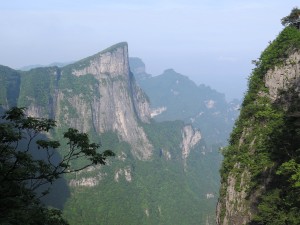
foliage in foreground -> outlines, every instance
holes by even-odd
[[[78,132],[78,130],[70,128],[64,133],[64,137],[67,141],[68,151],[65,155],[58,157],[57,151],[61,145],[58,141],[50,140],[45,137],[46,133],[55,127],[55,121],[48,119],[43,119],[28,117],[24,114],[24,108],[18,108],[14,107],[6,112],[2,118],[3,120],[0,124],[0,207],[1,214],[0,219],[0,224],[42,224],[46,225],[55,224],[68,224],[61,216],[60,210],[46,208],[40,201],[41,197],[49,193],[49,188],[40,193],[38,190],[44,185],[51,184],[64,174],[79,171],[92,165],[97,164],[105,164],[107,156],[114,156],[113,152],[109,150],[99,153],[97,151],[99,144],[91,143],[87,134]],[[80,158],[87,158],[86,164],[73,167],[71,163]]]

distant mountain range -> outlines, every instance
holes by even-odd
[[[154,76],[146,73],[144,64],[140,58],[130,58],[129,60],[131,69],[135,76],[137,82],[149,97],[150,101],[152,118],[158,121],[183,120],[186,124],[191,124],[196,128],[200,129],[207,144],[214,144],[225,145],[239,112],[240,102],[239,100],[234,100],[230,102],[227,102],[224,95],[203,84],[197,85],[186,76],[180,74],[171,69],[165,70],[162,75]]]
[[[18,70],[27,71],[28,71],[35,68],[44,67],[51,67],[55,66],[59,67],[63,67],[65,66],[73,63],[73,60],[72,62],[64,63],[56,62],[46,65],[37,64],[33,65],[23,66],[25,67],[18,68]]]

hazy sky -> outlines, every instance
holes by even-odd
[[[15,68],[35,64],[49,64],[55,62],[66,62],[80,59],[96,53],[118,42],[125,41],[129,43],[129,55],[133,57],[140,57],[146,64],[147,72],[153,75],[160,75],[165,69],[172,68],[182,74],[187,75],[198,84],[204,83],[221,92],[225,93],[228,98],[241,98],[246,90],[247,78],[250,74],[252,69],[251,60],[256,59],[267,45],[269,41],[274,39],[283,27],[281,26],[280,19],[289,14],[292,8],[299,5],[299,1],[283,0],[151,0],[28,0],[0,0],[0,64]]]

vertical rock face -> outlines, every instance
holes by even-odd
[[[291,107],[295,108],[295,102],[291,97],[299,99],[300,95],[300,51],[293,51],[282,64],[273,68],[268,70],[263,78],[264,86],[268,90],[265,92],[259,91],[254,101],[261,111],[253,116],[248,118],[249,126],[244,126],[239,139],[235,142],[238,144],[231,144],[236,152],[228,158],[225,153],[225,161],[226,165],[223,164],[223,181],[222,181],[219,201],[217,207],[217,225],[236,225],[249,224],[258,212],[258,205],[261,198],[268,190],[268,186],[274,177],[274,169],[277,165],[269,155],[270,159],[264,158],[260,155],[264,146],[269,146],[271,138],[266,129],[274,129],[272,123],[276,120],[276,116],[281,115],[273,110],[278,108],[284,112],[289,111]],[[253,171],[254,164],[251,166],[252,160],[256,163],[258,168],[262,167],[259,172],[260,176],[259,182],[255,177]],[[263,118],[258,126],[261,126],[260,130],[256,127],[257,119]],[[254,182],[256,182],[255,190],[249,191]],[[267,154],[271,154],[274,149],[267,149]],[[266,111],[273,105],[277,107],[269,111]],[[227,166],[230,160],[233,162],[231,167]],[[259,165],[264,159],[266,164]],[[266,138],[263,138],[264,132],[266,132]],[[251,158],[245,160],[245,155]],[[261,112],[268,112],[266,115]],[[275,116],[272,118],[272,112]],[[246,160],[248,164],[244,164]]]
[[[250,206],[246,200],[247,195],[246,188],[250,185],[246,182],[249,180],[249,173],[246,169],[243,173],[240,181],[233,175],[229,176],[227,180],[226,195],[224,203],[218,202],[217,209],[217,224],[230,225],[238,225],[247,224],[250,220],[252,216],[252,213],[250,209]],[[225,213],[221,217],[221,209],[223,206]],[[236,164],[236,169],[238,166]]]
[[[196,130],[190,125],[187,125],[183,128],[182,133],[182,141],[181,145],[182,151],[182,158],[184,159],[188,158],[189,155],[192,148],[197,144],[198,144],[201,139],[201,135],[200,131]]]
[[[44,117],[49,116],[53,110],[53,118],[58,121],[58,126],[70,126],[76,128],[81,131],[101,133],[109,131],[116,132],[121,140],[131,143],[133,155],[139,159],[145,160],[150,158],[152,154],[152,146],[147,138],[143,129],[138,123],[138,121],[149,122],[150,114],[149,103],[147,97],[141,89],[136,85],[135,80],[129,69],[128,58],[128,48],[127,43],[119,43],[99,53],[59,69],[57,68],[59,75],[59,79],[57,83],[50,81],[48,97],[43,105],[37,103],[34,99],[40,97],[35,95],[28,105],[28,114],[37,117]]]
[[[152,147],[147,138],[143,130],[138,124],[138,119],[147,123],[150,117],[148,100],[142,90],[137,86],[129,68],[128,59],[128,48],[127,43],[120,43],[105,50],[93,56],[83,60],[68,68],[74,76],[80,76],[93,75],[96,80],[99,84],[96,88],[99,93],[99,98],[94,97],[91,103],[88,105],[73,97],[68,100],[80,114],[79,118],[87,118],[83,120],[92,120],[91,126],[95,128],[95,131],[101,133],[107,131],[113,131],[118,133],[121,139],[131,144],[135,156],[140,159],[147,159],[151,157],[152,151]],[[64,76],[64,69],[61,75]]]
[[[280,94],[280,91],[287,91],[290,87],[294,86],[296,91],[300,92],[299,91],[300,81],[299,83],[300,69],[300,53],[299,51],[295,51],[294,53],[289,56],[282,67],[277,67],[273,70],[268,71],[265,77],[265,85],[269,90],[269,94],[270,98],[274,101],[277,100]]]
[[[110,78],[116,78],[120,76],[125,76],[122,78],[129,80],[129,75],[128,52],[128,48],[126,43],[119,43],[119,44],[112,46],[93,56],[87,58],[73,64],[76,65],[72,72],[76,76],[83,76],[81,75],[91,74],[95,76],[103,77],[103,74],[109,74]]]

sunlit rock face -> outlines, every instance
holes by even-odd
[[[202,137],[201,138],[201,134],[199,130],[195,130],[192,126],[193,125],[187,125],[183,127],[182,132],[182,140],[181,145],[182,153],[182,157],[184,165],[184,169],[186,170],[187,166],[187,159],[189,156],[191,151],[200,141]]]
[[[64,125],[69,127],[73,127],[81,131],[86,132],[92,131],[98,133],[110,131],[117,133],[120,140],[127,142],[131,145],[133,154],[137,159],[146,160],[151,158],[153,149],[143,129],[138,123],[140,121],[146,123],[150,122],[150,109],[148,99],[140,87],[138,87],[130,70],[128,62],[128,47],[127,43],[119,43],[94,55],[74,63],[61,68],[53,67],[49,73],[49,76],[54,76],[51,86],[49,96],[47,102],[43,105],[39,105],[35,99],[30,99],[27,112],[30,116],[41,117],[51,117],[58,121],[58,126]]]
[[[182,158],[185,159],[189,156],[191,149],[197,144],[198,144],[201,139],[201,135],[200,131],[196,130],[190,125],[187,125],[183,128],[182,133],[182,141],[181,145],[182,149]]]
[[[152,154],[152,147],[147,138],[143,130],[138,124],[138,120],[148,123],[150,116],[150,111],[149,104],[145,95],[141,89],[137,86],[129,68],[128,59],[128,48],[127,43],[120,43],[105,50],[93,56],[77,62],[72,70],[73,76],[84,76],[90,74],[94,76],[99,83],[97,87],[100,98],[94,97],[91,105],[81,104],[76,104],[75,108],[79,113],[86,112],[87,117],[83,115],[79,118],[91,119],[91,126],[99,133],[107,131],[113,131],[118,133],[121,139],[131,144],[133,153],[138,159],[149,159]],[[71,102],[79,102],[72,98],[81,97],[75,96],[68,100]],[[63,70],[62,76],[65,74]]]
[[[280,92],[285,91],[286,91],[293,86],[295,87],[295,91],[299,93],[300,79],[300,52],[296,51],[287,58],[283,66],[278,66],[273,70],[268,71],[265,77],[265,85],[269,90],[269,94],[270,98],[274,101],[278,99]]]

